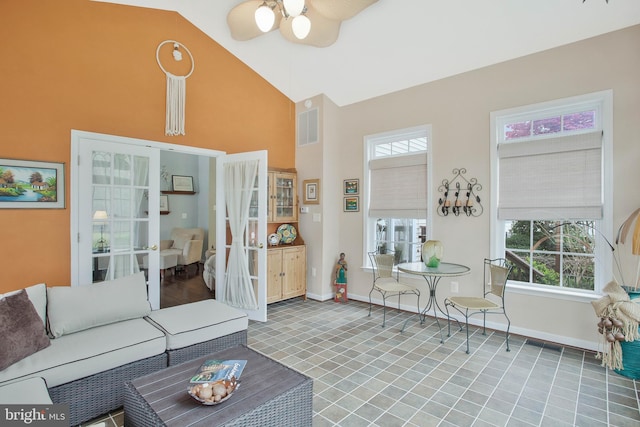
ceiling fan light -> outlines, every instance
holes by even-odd
[[[292,24],[292,30],[297,39],[302,39],[306,38],[310,31],[311,27],[311,21],[304,15],[299,15],[293,19]]]
[[[255,12],[255,21],[258,27],[262,32],[266,32],[270,31],[273,27],[275,20],[275,15],[272,9],[264,2]]]
[[[283,4],[287,14],[292,17],[296,17],[300,15],[304,8],[305,4],[305,0],[283,0]]]

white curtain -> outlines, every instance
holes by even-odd
[[[143,211],[144,191],[139,187],[148,187],[149,163],[148,158],[143,157],[133,156],[133,177],[127,178],[132,192],[133,200],[132,209],[129,215],[133,218],[137,218],[142,216]],[[137,255],[129,253],[118,255],[118,248],[113,245],[111,247],[112,258],[109,263],[105,280],[115,279],[137,273],[140,271]],[[132,221],[125,226],[133,228],[129,230],[133,235],[134,246],[145,247],[148,240],[148,230],[138,228],[142,225],[136,221]],[[123,207],[129,204],[122,203]],[[127,155],[126,158],[131,159]]]
[[[250,276],[248,258],[245,246],[245,232],[247,228],[250,203],[258,168],[258,160],[252,160],[224,164],[226,202],[232,239],[227,265],[224,295],[220,296],[222,301],[232,306],[245,309],[257,310],[258,306]]]

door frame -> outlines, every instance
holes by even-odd
[[[71,268],[71,286],[80,286],[79,279],[80,275],[79,256],[80,246],[78,241],[79,225],[78,217],[80,213],[79,170],[77,168],[79,160],[80,151],[79,142],[80,138],[98,140],[107,142],[112,141],[127,145],[146,147],[163,151],[171,151],[210,158],[215,158],[221,156],[225,156],[226,152],[215,150],[141,139],[71,129],[71,162],[75,167],[70,168],[69,176],[70,178],[70,194]],[[159,274],[156,283],[149,283],[149,287],[154,286],[159,294]],[[216,188],[221,184],[216,181]],[[159,174],[155,179],[160,180]],[[150,290],[150,295],[155,293]],[[155,309],[160,307],[152,307]]]

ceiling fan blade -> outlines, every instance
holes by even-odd
[[[282,19],[280,23],[280,31],[283,37],[289,41],[295,43],[309,45],[317,47],[327,47],[334,43],[338,38],[340,29],[341,21],[330,19],[322,15],[314,8],[312,4],[307,4],[307,10],[306,15],[311,22],[311,28],[307,38],[300,40],[294,34],[292,28],[292,19]]]
[[[307,7],[310,4],[322,15],[330,19],[341,21],[349,19],[362,11],[369,6],[378,1],[379,0],[307,0]]]
[[[251,39],[264,34],[258,27],[255,21],[255,12],[262,3],[262,0],[248,0],[239,4],[229,11],[227,18],[227,22],[232,38],[239,41],[243,41]],[[276,10],[274,24],[271,31],[279,27],[282,15]]]

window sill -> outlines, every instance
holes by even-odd
[[[589,291],[571,291],[560,288],[535,286],[520,283],[508,282],[508,292],[513,293],[542,297],[573,301],[576,302],[584,302],[589,303],[602,297],[602,295]]]

